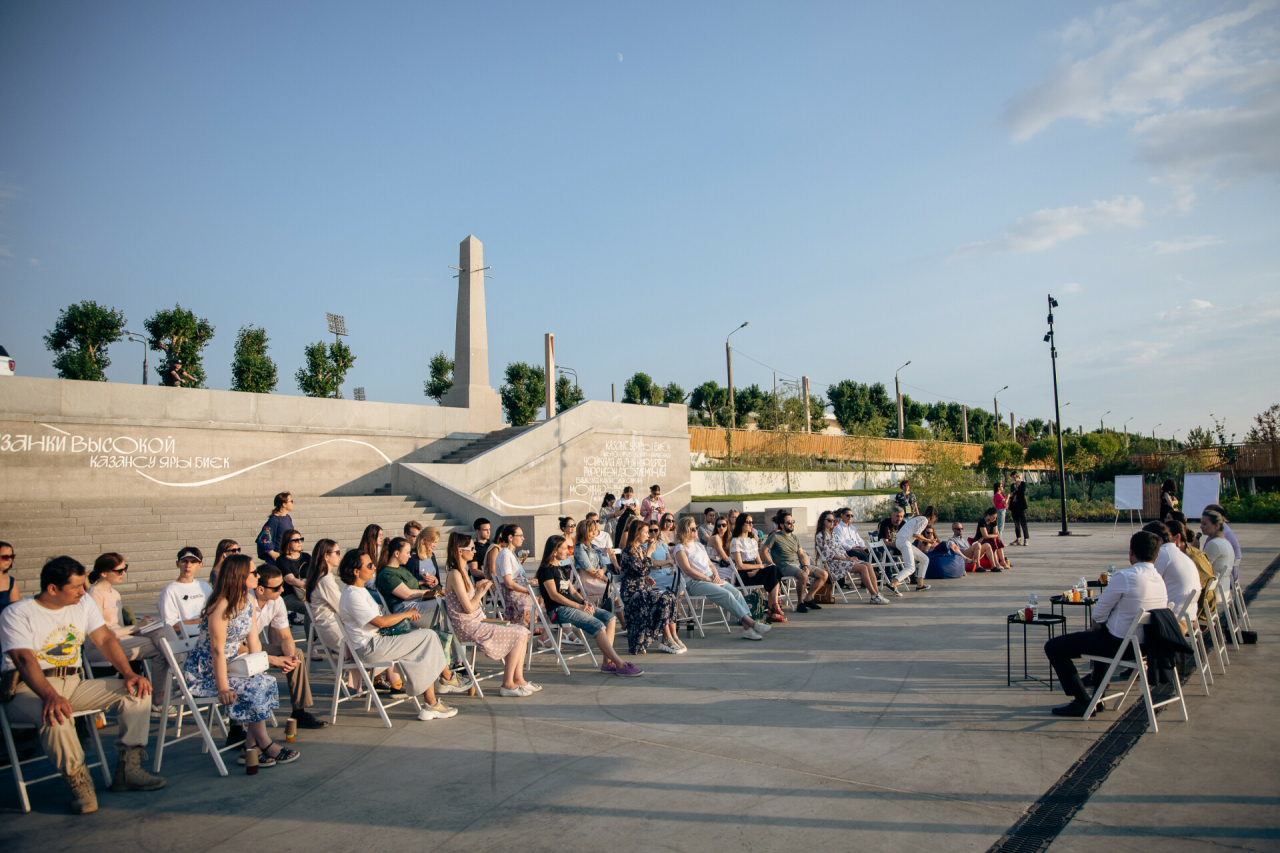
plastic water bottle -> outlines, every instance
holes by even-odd
[[[1116,570],[1115,564],[1109,564],[1107,568],[1107,573],[1109,581],[1113,577]]]
[[[1028,606],[1031,608],[1033,616],[1033,620],[1038,618],[1038,602],[1037,593],[1031,593]]]

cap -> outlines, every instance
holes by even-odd
[[[202,563],[203,561],[203,555],[200,549],[194,546],[188,546],[183,548],[178,552],[177,561],[181,561],[188,556],[193,556]]]

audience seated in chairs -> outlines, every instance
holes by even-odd
[[[88,575],[89,597],[98,608],[107,627],[116,638],[127,659],[131,661],[148,660],[153,672],[152,691],[153,703],[158,697],[155,685],[159,684],[162,690],[168,670],[163,654],[149,635],[138,632],[152,623],[151,617],[144,616],[133,625],[122,624],[123,608],[120,594],[113,587],[125,580],[128,567],[122,554],[110,552],[100,555],[95,561],[93,569]],[[91,646],[88,652],[89,663],[94,666],[107,666],[111,663],[96,646]],[[159,712],[158,706],[153,705],[153,712]]]
[[[1114,656],[1135,617],[1144,612],[1167,607],[1169,600],[1168,591],[1153,562],[1159,554],[1161,539],[1154,534],[1145,530],[1134,533],[1130,540],[1129,555],[1130,567],[1114,573],[1107,586],[1103,587],[1097,603],[1093,608],[1094,629],[1057,636],[1045,643],[1045,652],[1064,690],[1073,700],[1068,704],[1053,708],[1053,713],[1060,716],[1083,717],[1091,699],[1073,661],[1082,655]],[[1101,679],[1105,673],[1105,668],[1094,665],[1094,679]],[[1096,710],[1106,710],[1100,702]]]
[[[820,610],[821,606],[814,598],[818,589],[824,585],[828,577],[828,571],[810,564],[808,555],[801,546],[798,537],[794,534],[795,524],[792,514],[780,510],[773,519],[777,527],[765,540],[764,549],[769,555],[771,563],[779,569],[781,576],[793,578],[796,585],[797,601],[795,611],[801,613],[806,612],[810,609]]]
[[[688,517],[680,520],[672,549],[672,553],[678,570],[685,576],[687,594],[694,598],[703,597],[726,612],[743,627],[743,639],[760,640],[771,630],[771,625],[753,620],[740,590],[720,576],[711,563],[706,549],[698,539],[695,519]]]
[[[271,742],[265,722],[279,705],[277,683],[271,675],[264,673],[243,677],[228,674],[228,662],[237,656],[243,645],[250,654],[262,651],[256,612],[250,600],[258,584],[258,573],[247,555],[228,556],[219,572],[218,585],[212,592],[202,614],[199,636],[194,647],[187,657],[182,674],[195,697],[207,698],[216,696],[220,704],[230,707],[227,716],[231,722],[248,730],[239,760],[244,763],[246,749],[256,746],[261,752],[260,767],[289,763],[300,757],[296,750]]]
[[[729,554],[738,573],[745,585],[752,586],[758,585],[763,587],[767,594],[769,611],[765,619],[771,623],[784,623],[788,621],[779,604],[779,588],[781,580],[781,572],[770,560],[767,554],[761,552],[754,531],[753,517],[749,514],[740,514],[734,523],[733,534],[729,544]]]
[[[1179,522],[1171,520],[1167,523],[1155,521],[1146,524],[1142,529],[1155,534],[1163,542],[1153,564],[1165,583],[1171,609],[1178,612],[1190,596],[1194,598],[1188,614],[1193,618],[1198,617],[1198,602],[1201,591],[1199,573],[1195,563],[1185,552],[1186,527]]]
[[[519,525],[509,524],[500,527],[494,537],[494,544],[489,551],[490,575],[496,584],[501,584],[506,618],[514,624],[522,625],[527,628],[531,625],[532,605],[532,593],[527,585],[521,562],[515,552],[524,542],[524,534]]]
[[[339,615],[347,634],[361,657],[376,661],[397,661],[406,682],[405,688],[413,695],[421,695],[424,706],[418,713],[418,720],[426,721],[456,716],[457,710],[437,699],[435,682],[438,675],[448,671],[447,660],[437,634],[431,630],[405,630],[400,623],[418,621],[423,615],[415,608],[384,616],[365,585],[374,578],[375,570],[373,562],[363,549],[354,549],[345,553],[339,566],[340,580],[346,585],[340,598]]]
[[[732,532],[727,517],[720,517],[715,521],[712,534],[707,540],[706,545],[710,561],[724,579],[733,581],[734,577],[733,563],[729,555],[728,550]]]
[[[374,584],[379,594],[391,613],[399,613],[409,609],[415,609],[425,616],[432,616],[438,605],[434,588],[431,584],[420,585],[418,577],[407,565],[410,559],[411,547],[409,541],[401,537],[394,537],[387,542]]]
[[[867,562],[870,558],[869,548],[866,542],[862,539],[853,523],[854,515],[852,508],[846,507],[833,513],[837,520],[834,527],[835,545],[842,550],[846,556],[854,558],[854,562]],[[815,529],[821,530],[821,526]]]
[[[599,534],[599,521],[595,518],[589,515],[576,529],[576,541],[573,551],[574,564],[585,595],[588,600],[598,602],[605,593],[608,586],[608,578],[601,552],[592,544]]]
[[[492,584],[486,578],[472,584],[466,566],[474,555],[472,536],[456,531],[449,534],[445,599],[450,624],[456,637],[463,642],[473,642],[490,659],[502,662],[504,667],[501,695],[505,697],[524,697],[541,690],[540,686],[526,681],[523,676],[523,665],[529,642],[530,631],[522,625],[498,624],[485,620],[481,602],[485,593]]]
[[[697,534],[699,541],[705,548],[709,546],[708,539],[715,534],[715,532],[718,515],[717,511],[712,507],[709,506],[704,509],[702,516],[702,522],[697,528]]]
[[[199,548],[189,546],[181,549],[177,556],[178,579],[163,589],[158,600],[159,618],[164,624],[172,626],[180,624],[195,626],[200,624],[204,608],[212,589],[209,584],[196,578],[197,573],[203,565],[203,556]]]
[[[257,582],[251,601],[257,607],[256,620],[260,630],[266,629],[270,641],[262,645],[261,650],[267,653],[270,665],[285,674],[290,694],[291,716],[300,728],[317,729],[328,725],[307,711],[313,702],[309,684],[308,667],[303,664],[290,629],[286,607],[281,598],[285,584],[278,566],[263,565],[258,570]]]
[[[294,624],[303,624],[305,613],[302,597],[310,562],[310,555],[303,553],[304,537],[296,528],[281,534],[280,555],[273,564],[282,571],[284,585],[281,600],[288,612],[290,621]]]
[[[976,525],[975,536],[971,541],[986,545],[990,548],[994,558],[992,571],[1001,571],[1012,567],[1004,552],[1004,544],[997,533],[997,513],[994,507],[987,509],[982,520]]]
[[[442,534],[438,528],[429,526],[424,528],[416,534],[416,538],[408,540],[412,543],[410,558],[405,565],[421,584],[429,589],[437,589],[444,581],[444,573],[440,571],[434,552]]]
[[[228,556],[241,553],[241,549],[237,541],[232,539],[221,539],[216,547],[215,554],[215,560],[208,579],[208,583],[211,588],[216,585],[217,574],[224,559]]]
[[[895,506],[890,509],[890,515],[879,522],[877,526],[876,538],[885,544],[895,554],[899,554],[895,542],[897,532],[905,521],[905,514],[901,507]]]
[[[890,601],[880,593],[874,567],[864,559],[859,559],[854,555],[867,552],[853,547],[844,547],[851,541],[847,538],[842,540],[838,530],[835,514],[831,511],[824,511],[819,517],[815,534],[815,549],[821,556],[832,576],[838,580],[842,580],[850,573],[856,574],[861,578],[863,587],[870,593],[869,603],[876,605],[887,605]],[[857,532],[850,527],[854,535]]]
[[[623,676],[639,676],[643,671],[620,659],[612,647],[617,620],[612,612],[597,608],[582,597],[573,586],[568,574],[559,563],[567,551],[568,542],[556,534],[547,540],[537,574],[537,579],[548,620],[551,624],[572,625],[593,638],[606,660],[601,666],[601,672]]]
[[[314,625],[317,635],[326,648],[335,653],[340,652],[342,636],[338,623],[338,612],[341,594],[341,585],[338,579],[338,569],[342,554],[340,547],[335,540],[323,538],[316,543],[312,554],[311,567],[304,590],[304,601],[310,605],[315,618]],[[323,654],[317,649],[311,649],[311,660],[323,660]]]
[[[1219,578],[1219,584],[1231,583],[1235,579],[1234,570],[1234,553],[1225,535],[1226,527],[1225,517],[1216,511],[1206,509],[1201,515],[1200,528],[1204,538],[1202,542],[1201,549],[1212,564],[1215,577]]]
[[[650,643],[658,642],[660,651],[672,654],[681,654],[688,650],[676,634],[675,614],[676,598],[673,592],[659,588],[650,574],[654,564],[647,548],[649,541],[649,523],[641,517],[633,517],[626,532],[620,561],[622,568],[621,596],[627,622],[629,652],[633,655],[646,653]]]
[[[85,567],[71,557],[61,556],[47,562],[40,572],[40,593],[7,606],[0,613],[0,647],[5,650],[0,666],[0,695],[12,697],[5,708],[11,722],[37,725],[45,754],[66,782],[73,795],[69,809],[74,815],[97,811],[96,792],[76,730],[73,713],[98,709],[118,711],[120,731],[115,744],[118,756],[112,791],[154,790],[164,786],[166,779],[148,773],[141,766],[150,728],[150,683],[131,669],[128,658],[94,602],[86,598],[87,582]],[[122,680],[81,678],[82,645],[87,637],[120,675]]]

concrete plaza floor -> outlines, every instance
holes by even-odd
[[[651,654],[637,659],[646,676],[628,680],[579,669],[566,678],[539,657],[533,670],[545,691],[526,699],[452,697],[461,710],[454,720],[418,723],[403,706],[391,710],[395,728],[383,729],[375,715],[346,710],[338,726],[299,735],[300,761],[247,778],[236,764],[224,780],[191,741],[166,754],[167,788],[153,794],[99,794],[101,811],[78,819],[65,814],[66,791],[58,781],[32,788],[33,814],[21,815],[8,773],[0,776],[0,847],[9,853],[97,850],[552,850],[985,850],[1064,773],[1117,717],[1111,711],[1090,722],[1054,718],[1047,711],[1064,697],[1038,684],[1005,686],[1005,617],[1036,591],[1046,608],[1049,595],[1125,559],[1128,530],[1077,524],[1084,537],[1059,538],[1053,525],[1036,525],[1031,547],[1010,549],[1014,571],[945,581],[882,607],[837,604],[790,620],[757,644],[711,630],[681,657]],[[1280,591],[1273,582],[1251,607],[1260,644],[1239,650],[1206,699],[1194,679],[1187,688],[1190,723],[1164,712],[1158,735],[1148,731],[1051,847],[1056,851],[1240,849],[1280,850],[1280,738],[1273,720],[1280,694]],[[1280,526],[1240,525],[1245,585],[1280,554]],[[1033,672],[1047,676],[1041,627],[1030,644]],[[329,692],[316,664],[318,703]]]

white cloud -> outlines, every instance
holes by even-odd
[[[1210,235],[1203,236],[1190,236],[1179,238],[1169,241],[1157,240],[1150,244],[1149,249],[1159,254],[1182,252],[1209,246],[1222,244],[1224,242],[1221,238]]]
[[[1207,301],[1196,299],[1192,299],[1190,302],[1192,309],[1201,310],[1213,307],[1212,304]]]
[[[1226,181],[1245,174],[1280,172],[1280,54],[1280,16],[1276,0],[1261,0],[1217,14],[1203,11],[1207,4],[1164,5],[1150,2],[1124,3],[1098,10],[1091,19],[1072,20],[1061,35],[1068,51],[1045,81],[1013,98],[1005,112],[1013,140],[1024,142],[1063,118],[1099,123],[1115,120],[1132,121],[1130,134],[1137,144],[1139,158],[1162,172],[1161,182],[1170,185],[1176,209],[1188,211],[1196,198],[1191,186],[1211,175]]]
[[[1141,226],[1144,204],[1138,197],[1119,196],[1111,201],[1095,200],[1091,206],[1074,206],[1040,210],[1018,220],[1000,237],[994,240],[972,243],[960,248],[953,254],[953,258],[988,253],[1032,252],[1047,249],[1064,240],[1117,225],[1132,227]]]
[[[1062,289],[1065,293],[1073,294],[1081,292],[1083,288],[1079,283],[1072,282],[1064,285]]]

